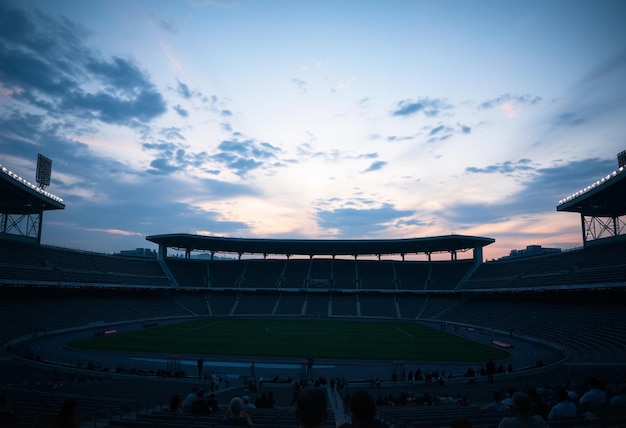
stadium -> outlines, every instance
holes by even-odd
[[[626,176],[624,164],[601,180],[557,202],[556,211],[580,213],[583,247],[565,251],[529,247],[524,252],[484,263],[482,249],[496,241],[492,238],[460,235],[384,240],[322,240],[254,239],[176,234],[147,236],[159,251],[138,254],[110,255],[40,245],[44,212],[64,209],[64,200],[42,189],[51,175],[44,160],[37,175],[40,186],[33,185],[3,166],[0,175],[0,289],[2,353],[0,383],[23,427],[47,427],[65,399],[76,399],[83,427],[220,427],[218,416],[174,415],[164,409],[174,393],[184,397],[193,387],[213,390],[224,407],[233,396],[250,395],[253,399],[270,390],[278,401],[274,409],[252,409],[251,416],[259,427],[297,427],[292,396],[294,383],[314,383],[327,389],[331,405],[328,428],[344,416],[342,400],[346,393],[363,388],[379,399],[378,416],[393,427],[449,426],[454,419],[466,419],[476,427],[496,427],[503,414],[484,411],[494,391],[532,390],[544,416],[554,388],[566,384],[579,396],[589,390],[588,379],[599,379],[608,396],[619,395],[619,385],[626,382]],[[625,426],[625,409],[606,406],[579,409],[579,416],[560,426]],[[408,397],[438,397],[424,406],[406,405]],[[497,366],[493,380],[485,367],[491,359]]]

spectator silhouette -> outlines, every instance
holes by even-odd
[[[496,366],[494,361],[490,359],[489,359],[486,364],[486,370],[488,378],[488,382],[492,383],[494,380],[494,375],[496,371]]]
[[[497,411],[499,412],[508,410],[508,406],[502,401],[502,396],[501,392],[497,390],[493,392],[493,401],[490,403],[482,407],[482,410],[491,411]]]
[[[598,379],[594,377],[589,377],[587,382],[589,389],[586,393],[581,396],[579,403],[583,406],[605,406],[607,403],[607,397],[605,392],[601,388],[603,387],[602,382]]]
[[[610,403],[611,406],[626,406],[626,383],[622,383],[618,385],[617,389],[617,393],[611,398]]]
[[[357,391],[352,394],[349,403],[350,412],[352,423],[341,424],[341,428],[388,428],[388,425],[376,418],[376,406],[373,397],[365,391]]]
[[[516,392],[513,396],[513,417],[503,417],[498,427],[499,428],[513,428],[536,427],[540,427],[544,428],[548,426],[541,416],[537,415],[531,415],[531,400],[528,394],[521,392]]]
[[[267,408],[273,408],[276,403],[276,399],[275,399],[273,391],[269,391],[267,397]]]
[[[551,409],[549,413],[547,418],[548,422],[561,421],[574,418],[576,417],[577,411],[575,404],[569,400],[568,392],[564,387],[560,387],[555,391],[557,402]]]
[[[186,397],[182,404],[184,410],[186,411],[190,410],[190,407],[193,402],[197,400],[198,396],[197,394],[198,394],[199,389],[195,386],[189,393]]]
[[[296,416],[299,422],[301,428],[322,428],[328,416],[327,408],[328,404],[327,398],[325,393],[321,388],[315,387],[311,387],[303,390],[299,395],[297,399],[297,403]]]
[[[249,415],[243,411],[243,401],[240,397],[235,397],[230,400],[229,408],[225,416],[222,418],[221,423],[225,425],[237,426],[244,427],[253,427],[254,425],[251,420]]]
[[[183,409],[182,400],[179,394],[174,394],[171,399],[170,402],[169,407],[169,411],[173,413],[183,413]]]
[[[75,399],[67,399],[63,404],[60,411],[54,419],[53,428],[80,428],[80,423],[78,415],[77,407],[77,403]]]
[[[256,407],[250,400],[249,396],[242,396],[241,398],[243,402],[243,408],[246,409],[255,409]]]
[[[211,393],[208,398],[208,404],[211,409],[212,412],[215,413],[219,412],[219,404],[214,393]]]
[[[202,358],[199,358],[197,361],[198,374],[198,378],[202,379],[203,368],[204,362]]]
[[[203,390],[199,390],[197,394],[197,399],[190,404],[189,410],[191,414],[196,415],[207,415],[212,413],[212,410],[207,399],[204,396],[205,394]]]

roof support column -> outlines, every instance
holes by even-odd
[[[39,214],[38,224],[37,231],[37,243],[40,244],[41,242],[41,237],[43,221],[43,212],[42,210]]]
[[[167,256],[167,246],[163,244],[159,244],[158,249],[157,257],[159,261],[164,261]]]
[[[473,255],[474,265],[478,265],[482,263],[483,257],[483,250],[482,246],[478,245],[477,244],[474,248]]]

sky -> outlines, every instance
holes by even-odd
[[[246,238],[367,239],[417,238],[455,234],[494,238],[496,242],[484,248],[484,259],[497,258],[532,244],[567,249],[583,245],[579,214],[556,212],[557,202],[617,169],[617,154],[626,148],[626,2],[619,0],[418,0],[408,1],[178,0],[0,0],[0,164],[34,183],[38,152],[52,159],[52,179],[47,191],[64,199],[65,210],[45,212],[41,243],[107,253],[136,248],[157,248],[145,236],[172,233],[187,233]]]

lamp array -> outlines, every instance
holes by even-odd
[[[563,199],[559,200],[558,205],[561,205],[570,201],[594,189],[610,180],[620,174],[624,172],[625,168],[623,165],[618,170],[614,171],[601,179],[590,185],[567,197]]]
[[[0,170],[5,174],[42,195],[43,195],[59,203],[63,203],[63,199],[52,194],[42,189],[16,174],[0,164]]]

